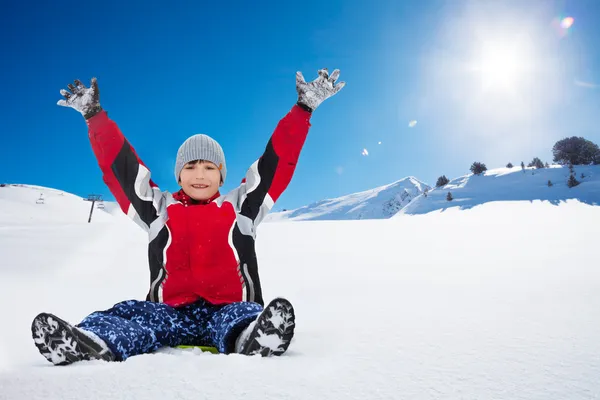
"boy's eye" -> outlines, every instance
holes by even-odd
[[[187,165],[186,164],[185,169],[192,169],[195,167],[192,165]]]

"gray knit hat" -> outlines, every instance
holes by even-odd
[[[178,183],[180,174],[180,173],[186,163],[197,160],[204,160],[212,162],[217,165],[220,169],[222,181],[225,182],[227,172],[224,153],[219,143],[207,135],[202,134],[198,134],[188,138],[180,147],[177,153],[175,169],[175,176]]]

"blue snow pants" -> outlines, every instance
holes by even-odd
[[[192,345],[213,346],[223,353],[230,353],[234,351],[235,341],[241,331],[254,321],[263,309],[260,304],[249,302],[240,302],[223,305],[215,305],[203,300],[179,307],[172,307],[166,304],[146,301],[129,300],[117,304],[108,310],[95,312],[86,317],[77,327],[93,333],[105,341],[116,357],[117,361],[122,361],[131,356],[152,352],[164,346]]]

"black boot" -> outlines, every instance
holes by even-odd
[[[283,354],[289,346],[294,333],[295,323],[295,316],[293,307],[288,300],[281,298],[276,298],[269,303],[255,321],[248,326],[240,335],[236,343],[236,352],[247,355],[252,355],[259,354],[263,356],[279,356]]]
[[[77,361],[86,360],[97,360],[114,361],[115,357],[111,350],[107,347],[105,343],[100,343],[89,336],[82,330],[51,314],[42,313],[35,317],[32,323],[32,334],[35,344],[42,355],[51,362],[56,365],[66,365]]]

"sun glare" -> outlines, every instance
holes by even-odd
[[[482,46],[477,70],[480,74],[482,88],[484,91],[507,92],[514,92],[518,88],[520,80],[523,79],[531,63],[526,52],[516,44],[492,42],[487,42]]]

